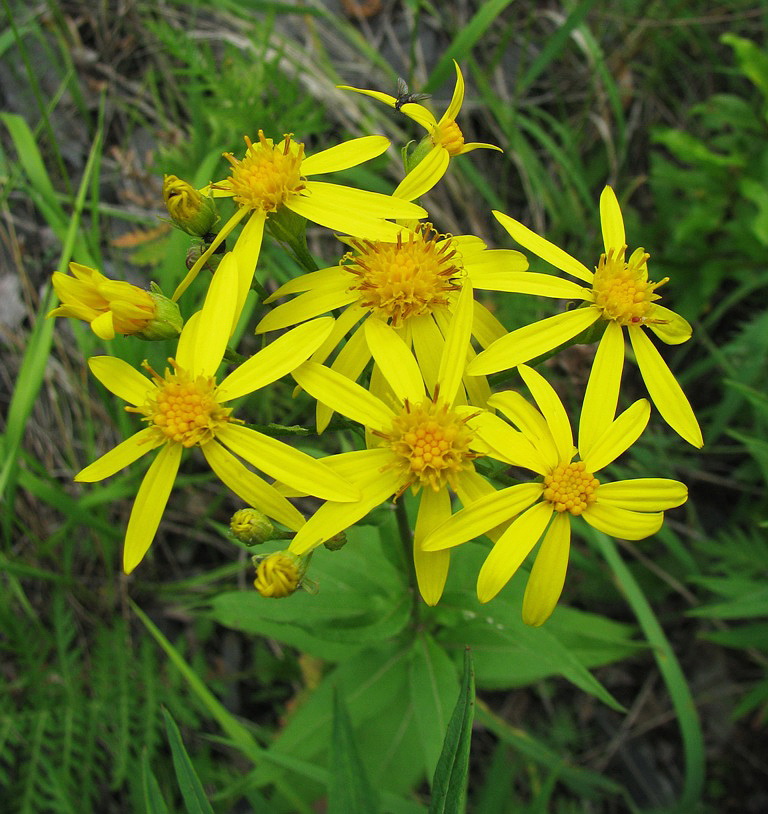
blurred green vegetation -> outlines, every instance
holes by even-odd
[[[386,812],[424,811],[432,778],[460,798],[461,777],[445,774],[444,743],[469,743],[468,717],[451,719],[470,682],[461,669],[464,646],[471,643],[478,696],[470,759],[468,810],[479,812],[758,812],[766,809],[764,738],[768,700],[767,486],[768,482],[768,138],[768,12],[758,4],[686,2],[456,3],[388,2],[362,21],[318,2],[112,3],[48,2],[29,6],[4,0],[0,42],[0,177],[4,425],[0,446],[3,542],[0,557],[0,795],[9,813],[204,811],[239,811],[310,812],[327,792],[330,811],[350,811],[373,784]],[[383,506],[352,532],[343,555],[320,550],[311,569],[322,590],[270,604],[249,590],[250,559],[222,530],[235,504],[194,464],[183,472],[149,558],[129,580],[118,571],[123,531],[141,463],[88,490],[72,484],[72,474],[132,431],[131,416],[86,374],[85,357],[105,350],[138,365],[146,354],[160,366],[169,349],[99,341],[83,326],[48,322],[50,272],[74,259],[124,279],[172,290],[182,273],[185,236],[159,227],[163,172],[205,184],[224,170],[223,151],[240,151],[243,135],[295,133],[312,151],[353,136],[384,132],[398,146],[419,135],[383,106],[334,90],[337,82],[393,92],[398,74],[444,109],[453,85],[453,57],[463,66],[468,91],[461,125],[468,140],[499,143],[505,155],[479,151],[455,161],[440,189],[424,200],[441,231],[478,234],[496,247],[510,244],[489,213],[493,207],[520,219],[592,266],[599,253],[598,195],[606,182],[618,190],[632,246],[646,246],[653,279],[669,276],[664,300],[694,323],[694,339],[666,355],[700,417],[707,446],[697,454],[655,423],[612,476],[673,475],[690,485],[691,500],[652,540],[616,546],[587,535],[575,545],[564,599],[546,627],[532,631],[518,620],[525,572],[491,605],[479,607],[472,587],[482,547],[462,546],[441,605],[413,610],[391,510]],[[577,346],[551,362],[550,372],[573,405],[584,390],[590,355]],[[262,407],[264,422],[310,423],[311,409],[286,383]],[[393,162],[383,159],[335,176],[341,181],[386,192],[398,181]],[[266,245],[258,267],[270,284],[290,279],[297,267],[278,247]],[[509,325],[547,313],[548,303],[507,296],[496,312]],[[312,230],[309,248],[329,266],[343,253],[337,240]],[[311,436],[301,447],[322,449]]]

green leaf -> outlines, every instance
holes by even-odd
[[[463,676],[458,698],[446,734],[442,750],[434,776],[429,814],[458,814],[464,810],[475,699],[474,675],[470,647],[465,649]]]
[[[374,814],[380,810],[378,796],[371,785],[368,775],[360,757],[348,711],[344,700],[336,687],[334,695],[333,737],[332,741],[330,782],[328,788],[328,814]]]
[[[142,782],[145,810],[146,814],[168,814],[168,809],[162,795],[156,778],[149,764],[148,753],[145,749],[142,756]]]
[[[169,712],[163,707],[163,713],[168,740],[172,751],[172,758],[177,780],[188,814],[214,814],[207,797],[183,743],[178,727]]]
[[[433,777],[443,745],[444,734],[449,720],[459,684],[454,663],[442,647],[430,635],[422,634],[415,639],[409,662],[409,680],[410,694],[418,728],[421,738],[427,776]]]

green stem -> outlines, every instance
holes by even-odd
[[[683,788],[677,810],[682,814],[698,811],[703,788],[705,765],[704,742],[698,712],[683,672],[671,646],[642,590],[620,555],[613,539],[600,532],[590,528],[588,533],[612,570],[618,584],[634,613],[652,650],[660,672],[667,687],[677,717],[683,743],[685,770]]]
[[[395,501],[395,513],[402,546],[404,565],[407,572],[412,595],[412,607],[411,616],[415,624],[420,620],[420,596],[413,557],[413,536],[407,514],[405,502],[402,498]]]

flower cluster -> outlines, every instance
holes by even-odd
[[[166,176],[162,192],[172,222],[199,242],[171,298],[108,278],[73,262],[72,277],[56,272],[52,282],[63,303],[50,314],[86,320],[102,340],[120,335],[178,341],[163,371],[144,363],[147,376],[114,355],[90,358],[90,370],[143,424],[137,432],[77,474],[78,482],[101,481],[150,452],[155,454],[138,490],[125,535],[123,570],[130,572],[142,561],[158,529],[183,456],[196,446],[216,477],[248,506],[231,520],[232,537],[251,547],[269,540],[291,540],[285,550],[255,557],[257,591],[278,599],[312,583],[305,575],[315,548],[341,549],[348,529],[377,507],[410,491],[419,503],[410,537],[417,588],[428,605],[438,603],[447,579],[452,548],[486,535],[492,543],[476,581],[479,600],[491,601],[537,548],[523,602],[523,620],[538,626],[550,616],[563,590],[573,524],[585,523],[605,533],[634,541],[658,532],[667,510],[685,503],[688,490],[678,481],[653,477],[612,480],[602,472],[638,440],[655,411],[680,437],[698,448],[704,443],[692,408],[649,334],[667,345],[685,342],[692,334],[687,321],[659,303],[662,280],[649,279],[649,255],[642,247],[629,251],[620,206],[612,187],[604,187],[598,203],[604,250],[589,267],[503,212],[492,213],[517,244],[568,276],[529,271],[527,255],[515,249],[490,248],[477,236],[443,234],[416,200],[439,182],[455,157],[479,148],[501,150],[497,145],[467,142],[458,122],[465,94],[459,65],[451,103],[439,119],[413,95],[401,96],[343,86],[387,105],[426,129],[423,141],[404,154],[404,177],[390,196],[313,179],[381,156],[391,146],[384,136],[366,135],[309,155],[292,133],[277,141],[258,131],[239,156],[225,154],[229,174],[198,190],[173,175]],[[273,436],[288,434],[288,426],[251,427],[255,412],[246,397],[288,376],[316,402],[316,433],[359,428],[364,447],[316,458]],[[560,397],[535,364],[538,358],[585,340],[598,343],[580,411],[577,438]],[[486,303],[509,292],[567,301],[572,305],[543,320],[509,331],[475,295],[478,290]],[[267,294],[258,259],[266,233],[286,247],[307,270]],[[265,339],[261,350],[244,360],[229,346],[251,288],[262,293],[263,315],[254,330]],[[318,269],[306,246],[306,221],[334,231],[343,245],[329,267]],[[620,409],[625,329],[649,396]],[[212,271],[202,306],[196,311],[185,293],[204,267]],[[322,501],[306,518],[306,495]],[[503,489],[488,472],[507,472]],[[493,373],[503,386],[493,389],[486,378]],[[178,303],[191,315],[182,326]],[[232,207],[229,217],[218,216],[222,204]]]

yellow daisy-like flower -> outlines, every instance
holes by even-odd
[[[350,168],[378,156],[388,148],[389,142],[384,136],[369,136],[351,140],[310,156],[304,156],[304,143],[296,142],[289,133],[277,145],[260,130],[255,143],[245,136],[246,151],[242,160],[224,153],[231,166],[231,176],[208,186],[205,191],[216,197],[232,197],[238,208],[194,265],[174,293],[173,299],[180,297],[215,250],[241,220],[250,215],[233,249],[243,278],[249,285],[258,261],[266,218],[282,209],[338,232],[376,239],[395,239],[403,228],[382,219],[387,218],[418,219],[426,214],[422,208],[404,199],[319,181],[307,180],[308,176],[325,174]]]
[[[430,167],[429,184],[426,188],[420,175],[413,175],[402,184],[394,194],[411,200],[426,192],[440,180],[446,171],[451,158],[481,148],[496,150],[502,152],[500,147],[487,143],[465,142],[463,134],[456,120],[464,101],[465,87],[462,72],[455,59],[456,81],[450,105],[438,121],[433,113],[422,104],[411,102],[402,103],[399,98],[382,92],[343,85],[337,87],[346,90],[351,90],[369,96],[401,112],[425,128],[432,147],[421,162]]]
[[[155,291],[147,291],[127,282],[111,280],[95,269],[73,262],[68,265],[73,277],[56,271],[52,276],[52,284],[62,304],[48,313],[47,317],[66,317],[78,319],[89,323],[92,330],[100,339],[113,340],[117,334],[134,335],[147,339],[165,339],[178,337],[182,327],[182,321],[177,305]]]
[[[636,249],[628,259],[623,219],[617,199],[611,187],[605,186],[600,199],[601,224],[605,250],[594,273],[565,252],[515,220],[499,212],[493,214],[516,241],[552,265],[589,284],[589,288],[567,280],[560,280],[549,296],[585,301],[586,306],[562,313],[516,330],[502,337],[478,356],[467,369],[471,375],[485,375],[522,364],[569,341],[599,320],[608,322],[600,343],[588,386],[602,392],[602,412],[595,422],[595,427],[601,427],[615,415],[624,357],[623,327],[627,329],[637,362],[651,398],[664,420],[684,439],[696,447],[704,445],[701,430],[688,400],[663,359],[644,331],[648,328],[667,344],[681,344],[691,337],[691,327],[681,316],[657,303],[659,296],[654,291],[669,279],[655,283],[648,280],[647,255],[643,249]]]
[[[518,368],[539,409],[537,410],[518,393],[508,391],[496,394],[488,401],[518,427],[533,446],[526,463],[519,457],[520,442],[512,435],[513,445],[507,439],[512,429],[499,418],[489,414],[481,418],[475,432],[498,454],[506,453],[510,461],[541,474],[543,482],[518,484],[487,495],[456,513],[428,536],[422,545],[426,551],[442,551],[479,536],[499,525],[514,520],[496,541],[478,576],[477,593],[481,602],[490,601],[516,572],[543,534],[543,539],[527,584],[523,605],[523,620],[530,625],[540,625],[550,616],[562,592],[569,556],[571,516],[581,516],[596,529],[627,540],[642,539],[658,531],[663,522],[663,510],[681,505],[687,498],[686,485],[670,479],[645,478],[604,483],[594,475],[613,461],[636,441],[648,422],[651,407],[646,399],[637,401],[615,419],[604,422],[598,433],[591,432],[596,416],[603,415],[600,396],[593,391],[583,405],[578,449],[574,448],[570,423],[558,395],[540,374],[525,365]]]
[[[339,265],[301,276],[284,284],[267,299],[267,303],[290,294],[299,295],[269,312],[257,326],[257,332],[279,330],[338,308],[343,309],[329,338],[312,360],[322,363],[345,336],[352,332],[349,340],[332,365],[333,369],[355,381],[371,358],[362,328],[369,319],[382,320],[392,325],[414,351],[428,388],[432,391],[436,383],[443,339],[460,292],[467,281],[474,288],[501,291],[517,291],[523,288],[531,293],[551,293],[553,276],[526,272],[528,261],[520,252],[508,250],[489,250],[478,237],[441,235],[428,223],[418,226],[414,232],[393,242],[347,239],[350,249]],[[505,330],[484,305],[475,302],[471,331],[483,348],[505,334]],[[483,404],[490,393],[484,380],[468,376],[465,380],[472,403]],[[332,414],[328,407],[318,404],[318,429],[323,430]],[[468,344],[466,354],[474,355]]]
[[[484,416],[494,417],[479,408],[457,403],[472,319],[472,290],[468,285],[462,290],[446,336],[436,383],[431,395],[425,392],[423,376],[412,353],[393,329],[377,318],[366,321],[364,333],[390,396],[381,398],[327,367],[309,361],[295,370],[293,376],[312,396],[366,427],[369,449],[327,457],[323,461],[337,473],[360,488],[363,497],[356,505],[330,501],[320,508],[294,538],[288,550],[302,555],[350,526],[390,497],[397,497],[409,488],[420,497],[413,543],[414,566],[421,595],[428,604],[435,605],[442,594],[449,566],[449,551],[426,552],[421,544],[428,534],[451,515],[450,487],[465,505],[494,490],[492,486],[475,471],[473,461],[479,455],[488,454],[510,464],[509,453],[514,450],[514,460],[527,461],[534,449],[522,434],[507,427],[508,448],[499,456],[471,427]]]
[[[127,410],[141,415],[147,426],[78,473],[74,479],[81,482],[101,481],[154,449],[161,448],[141,483],[127,527],[124,550],[124,570],[129,574],[143,558],[153,539],[173,485],[184,448],[199,446],[213,472],[239,497],[290,528],[297,529],[303,524],[303,517],[277,490],[245,467],[235,454],[277,480],[319,497],[341,501],[358,499],[360,493],[319,461],[280,442],[241,425],[225,404],[277,380],[303,362],[324,340],[332,328],[333,319],[326,318],[302,325],[271,343],[217,383],[215,375],[225,351],[235,313],[238,278],[237,262],[231,253],[225,256],[212,280],[202,311],[188,320],[181,335],[175,358],[169,360],[170,366],[162,376],[145,364],[150,374],[149,379],[122,360],[105,355],[88,360],[91,371],[111,392],[128,402]]]

